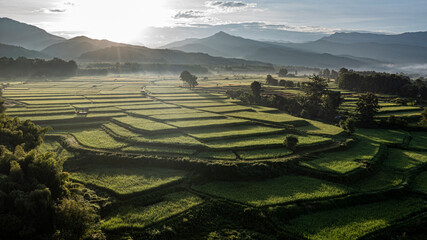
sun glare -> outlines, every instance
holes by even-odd
[[[145,29],[149,26],[162,26],[166,24],[170,21],[171,12],[167,9],[166,0],[146,1],[129,0],[113,1],[91,0],[81,0],[76,2],[73,8],[68,12],[67,17],[66,24],[74,25],[84,29],[87,35],[94,38],[107,38],[114,41],[129,42],[135,40],[143,34]]]

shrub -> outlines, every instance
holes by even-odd
[[[297,136],[291,135],[287,135],[285,139],[283,145],[284,143],[285,147],[289,148],[290,150],[295,151],[296,149],[296,147],[299,141]]]

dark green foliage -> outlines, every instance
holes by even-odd
[[[42,143],[45,134],[48,130],[48,128],[43,128],[35,124],[28,120],[22,121],[18,118],[9,118],[4,114],[0,114],[0,145],[4,146],[8,149],[12,151],[18,145],[22,145],[25,151],[29,151]]]
[[[271,75],[267,75],[266,79],[266,83],[267,85],[278,86],[279,83],[277,79],[273,78]]]
[[[283,145],[284,143],[284,146],[293,151],[297,150],[296,149],[296,147],[299,141],[297,136],[291,135],[287,135],[285,139]]]
[[[24,57],[19,57],[15,60],[12,58],[8,58],[4,57],[0,59],[0,76],[5,77],[54,77],[73,76],[76,74],[77,66],[76,62],[72,61],[66,61],[56,58],[51,60],[33,59],[28,59]]]
[[[3,114],[7,108],[4,104],[4,100],[0,98],[0,114]],[[0,96],[1,98],[1,94]]]
[[[327,84],[327,80],[318,76],[314,76],[309,79],[312,81],[305,83],[305,84],[303,89],[305,93],[301,100],[303,104],[303,110],[301,114],[303,117],[314,118],[320,116],[322,112],[322,97],[326,92]]]
[[[88,234],[88,230],[94,226],[96,216],[94,212],[89,210],[88,204],[79,193],[81,185],[72,184],[68,179],[68,174],[62,171],[63,160],[58,160],[53,153],[41,153],[35,148],[40,145],[47,129],[39,127],[28,121],[22,122],[17,118],[11,119],[2,113],[1,117],[0,168],[0,232],[5,239],[49,239],[53,238],[60,239],[80,239],[83,235]]]
[[[342,129],[344,129],[345,132],[349,134],[351,134],[355,132],[355,122],[354,118],[348,118],[345,120],[341,120],[339,124]]]
[[[343,89],[360,92],[368,92],[388,94],[395,94],[404,97],[419,97],[423,99],[427,99],[427,88],[424,83],[420,79],[420,81],[411,82],[409,77],[398,74],[394,74],[371,72],[366,72],[340,71],[338,82],[338,87]]]
[[[180,76],[181,80],[186,83],[187,83],[190,88],[193,88],[198,85],[197,78],[196,76],[191,74],[191,73],[186,70],[180,74]]]
[[[375,94],[371,93],[365,93],[367,94],[360,95],[360,96],[357,102],[356,107],[357,118],[361,123],[366,124],[371,124],[373,121],[374,115],[379,111],[380,107],[378,103],[378,98]]]
[[[381,124],[383,127],[392,128],[405,128],[408,124],[407,120],[404,119],[400,117],[397,117],[393,115],[390,115],[386,120],[382,120],[381,123]]]
[[[280,68],[279,72],[278,73],[279,78],[280,77],[284,77],[288,75],[288,70],[284,68]]]
[[[255,81],[251,83],[251,87],[252,93],[256,100],[260,99],[261,89],[261,84],[257,81]]]
[[[342,103],[344,99],[342,98],[341,97],[341,92],[335,91],[326,91],[326,92],[322,97],[323,120],[324,119],[333,120],[333,119],[337,114],[337,110]]]
[[[422,116],[421,120],[419,124],[423,125],[427,125],[427,108],[424,108],[424,110],[421,115]]]

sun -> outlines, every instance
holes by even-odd
[[[74,3],[74,5],[67,14],[66,24],[74,25],[78,29],[82,29],[90,37],[102,39],[103,38],[115,41],[126,42],[130,42],[134,41],[143,34],[146,28],[152,26],[163,26],[168,24],[171,18],[173,12],[167,8],[167,0],[148,1],[140,0],[117,0],[113,1],[91,0],[79,0]]]

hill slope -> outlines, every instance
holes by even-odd
[[[140,46],[124,45],[126,46],[115,46],[85,53],[80,56],[79,60],[84,61],[92,61],[125,62],[154,63],[183,64],[191,64],[214,65],[242,65],[240,64],[269,66],[269,64],[253,61],[249,61],[241,59],[233,59],[218,57],[214,57],[201,53],[188,53],[176,50],[160,49],[152,49]]]
[[[357,57],[370,58],[391,63],[404,63],[408,64],[413,63],[423,63],[427,62],[427,32],[421,32],[419,33],[408,33],[396,35],[365,34],[363,33],[338,33],[313,42],[294,44],[281,44],[281,46],[296,48],[302,50],[320,53],[326,53],[338,55],[349,55]]]
[[[75,59],[84,53],[96,50],[113,46],[119,46],[123,44],[113,42],[106,40],[98,40],[92,39],[84,36],[80,36],[58,43],[54,44],[46,48],[41,52],[54,56],[65,59]]]
[[[32,50],[29,50],[22,47],[19,47],[10,45],[2,44],[0,42],[0,57],[17,58],[17,57],[36,58],[46,59],[51,58],[49,55],[36,51]]]
[[[268,62],[280,65],[299,65],[315,67],[340,67],[344,66],[351,67],[359,67],[368,64],[362,60],[351,58],[334,56],[330,54],[321,54],[305,50],[296,49],[291,47],[270,43],[252,40],[230,35],[223,32],[218,33],[205,39],[190,39],[169,44],[163,47],[190,52],[201,52],[216,56],[226,57],[241,58],[258,61]]]
[[[50,45],[64,41],[65,39],[48,33],[44,30],[34,26],[23,23],[7,18],[0,18],[0,43],[17,46],[21,46],[28,49],[35,50],[41,50]]]

